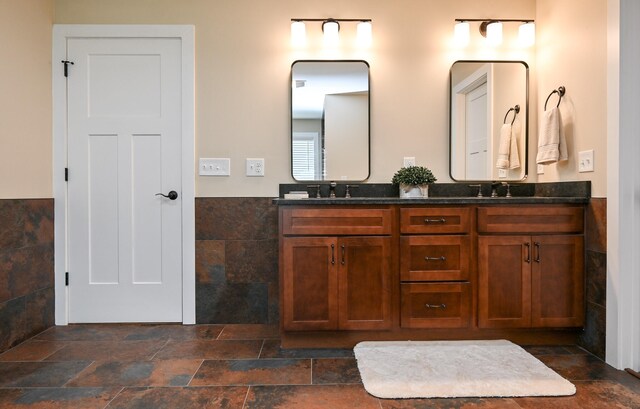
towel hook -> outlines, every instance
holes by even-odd
[[[550,97],[556,92],[559,96],[558,102],[556,107],[559,107],[561,101],[566,92],[566,88],[564,86],[560,86],[558,89],[554,89],[548,96],[545,102],[544,109],[546,112],[547,108],[547,104],[549,100]]]
[[[515,105],[515,106],[509,109],[505,115],[503,122],[505,125],[507,122],[507,118],[510,112],[514,111],[513,120],[512,118],[511,125],[515,122],[516,116],[520,111],[520,107],[519,105]]]

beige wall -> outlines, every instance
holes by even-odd
[[[531,69],[531,132],[530,162],[534,163],[537,140],[537,116],[549,91],[562,84],[568,88],[561,108],[568,134],[571,157],[567,163],[545,166],[545,175],[535,176],[535,165],[530,166],[530,181],[593,180],[593,196],[606,197],[606,0],[543,0],[478,2],[474,0],[403,0],[400,6],[390,7],[386,0],[355,0],[347,3],[337,0],[313,3],[285,0],[276,2],[191,0],[0,0],[0,33],[4,42],[12,44],[3,57],[12,64],[0,64],[0,84],[4,94],[0,107],[0,140],[3,156],[0,166],[0,198],[51,197],[51,19],[56,23],[165,24],[194,24],[196,28],[196,107],[197,157],[231,157],[233,176],[226,178],[197,177],[197,196],[275,196],[278,183],[291,182],[289,163],[289,65],[296,59],[329,58],[363,58],[371,63],[372,170],[369,182],[387,182],[402,163],[402,156],[415,156],[419,164],[429,166],[441,182],[448,181],[448,67],[457,59],[517,59],[527,61]],[[305,50],[293,50],[289,44],[289,24],[292,17],[332,17],[373,18],[374,46],[364,52],[345,44],[334,54],[326,54],[317,44],[321,29],[309,22],[308,31],[312,45]],[[473,25],[471,46],[456,50],[451,43],[453,19],[463,17],[536,18],[538,34],[536,49],[521,50],[509,43],[515,32],[515,25],[505,24],[505,46],[492,50],[481,47]],[[265,178],[244,177],[244,158],[265,157]],[[577,151],[595,149],[595,173],[577,173]],[[353,35],[353,26],[345,24],[340,32],[345,40]]]
[[[51,38],[53,14],[53,0],[0,0],[0,42],[2,46],[2,59],[0,69],[0,198],[43,198],[52,197],[51,84]]]
[[[196,134],[197,157],[231,157],[231,177],[197,177],[197,196],[276,196],[278,183],[291,182],[290,161],[289,79],[291,63],[297,59],[343,58],[367,60],[371,66],[371,123],[372,153],[370,182],[389,182],[393,174],[403,163],[403,156],[415,156],[418,164],[430,167],[441,182],[448,181],[448,71],[452,62],[458,59],[488,58],[521,59],[531,62],[533,51],[520,51],[509,43],[499,50],[485,50],[474,44],[464,50],[451,49],[454,18],[486,17],[535,18],[535,1],[493,0],[489,2],[473,0],[403,0],[392,4],[387,0],[326,0],[321,2],[234,0],[56,0],[55,23],[111,23],[194,24],[196,33]],[[309,40],[314,43],[304,51],[292,50],[289,41],[290,19],[296,17],[329,18],[373,18],[374,44],[370,50],[358,51],[351,45],[356,25],[343,24],[341,34],[346,44],[333,54],[326,53],[317,45],[321,32],[319,24],[307,24]],[[244,177],[244,162],[246,157],[264,157],[266,177],[261,178]]]
[[[538,97],[537,105],[538,111],[542,112],[545,100],[550,92],[563,84],[566,88],[566,93],[559,108],[566,132],[570,160],[545,167],[545,174],[538,177],[539,181],[578,180],[592,180],[592,197],[606,197],[607,119],[606,103],[607,97],[607,78],[606,74],[607,54],[607,0],[538,0],[536,16],[537,33]],[[594,173],[578,173],[578,151],[594,149]],[[555,95],[550,98],[549,104],[558,102]],[[537,143],[537,137],[532,139],[534,150]]]

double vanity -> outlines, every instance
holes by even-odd
[[[387,184],[362,183],[354,190],[354,183],[370,178],[369,65],[364,61],[297,61],[292,65],[291,126],[292,176],[299,184],[280,185],[279,217],[280,321],[283,347],[349,347],[361,340],[506,339],[525,344],[573,344],[584,323],[584,259],[585,209],[590,197],[590,182],[522,183],[528,175],[529,69],[523,61],[457,61],[451,68],[449,78],[449,171],[452,182],[429,185],[429,198],[399,199],[397,187]],[[284,199],[284,194],[306,189],[310,199]]]
[[[538,195],[510,197],[435,196],[459,191],[461,187],[455,184],[433,185],[434,197],[422,199],[401,199],[394,197],[327,198],[295,200],[275,199],[279,209],[281,335],[284,347],[351,346],[360,340],[424,339],[481,339],[504,338],[523,343],[573,342],[584,321],[584,209],[589,199],[589,182],[574,182],[564,196],[555,196],[558,184],[524,184],[516,186]],[[366,192],[368,185],[361,185],[359,193]]]

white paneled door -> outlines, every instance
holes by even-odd
[[[181,40],[174,38],[69,38],[67,42],[67,59],[72,62],[67,80],[68,150],[68,202],[67,213],[69,286],[68,291],[69,322],[182,322],[182,267],[181,117]]]

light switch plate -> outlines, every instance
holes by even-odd
[[[579,151],[579,167],[578,172],[594,172],[594,150],[587,150],[585,151]]]
[[[199,175],[206,176],[230,176],[230,158],[199,158]]]
[[[263,177],[265,173],[264,172],[264,158],[246,158],[246,176],[253,177]]]
[[[409,167],[416,166],[416,162],[415,157],[404,157],[403,160],[403,166],[405,167]]]

